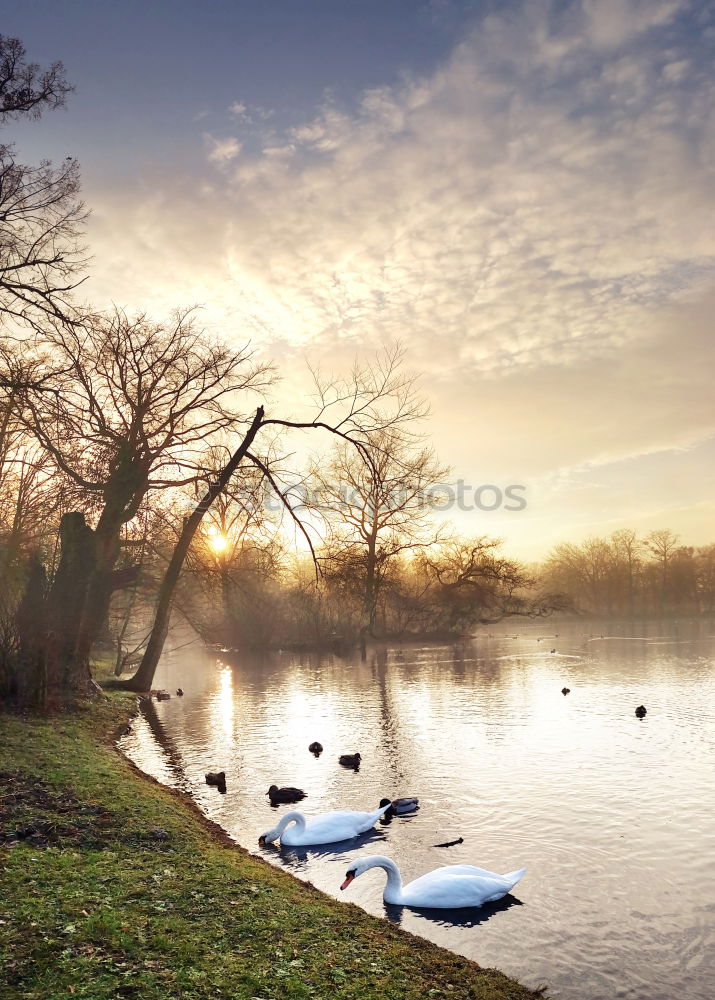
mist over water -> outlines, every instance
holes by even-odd
[[[149,705],[121,746],[136,763],[161,780],[192,793],[199,806],[245,847],[345,902],[349,901],[487,966],[495,966],[532,986],[546,983],[552,996],[566,1000],[713,1000],[715,983],[715,626],[712,622],[548,622],[496,625],[471,642],[454,645],[400,645],[369,649],[366,658],[303,653],[212,655],[194,643],[169,653],[161,664],[155,686],[186,691],[184,697]],[[526,865],[527,873],[510,897],[476,910],[418,912],[382,903],[383,872],[368,872],[342,893],[338,889],[353,858],[379,852],[395,858],[406,881],[442,864],[471,863],[502,873]],[[419,796],[419,812],[381,824],[357,841],[312,848],[258,847],[258,839],[290,806],[271,807],[265,791],[271,784],[300,786],[309,794],[296,808],[308,815],[340,808],[376,809],[381,797]],[[205,785],[204,773],[225,770],[227,795]],[[359,751],[363,758],[359,772],[340,767],[338,755]],[[318,759],[307,751],[314,739],[326,748]],[[460,837],[464,842],[448,849],[433,845]],[[633,714],[640,703],[649,711],[642,721]]]

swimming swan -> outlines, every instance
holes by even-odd
[[[384,806],[371,813],[347,810],[324,813],[308,819],[299,811],[291,811],[283,815],[277,825],[259,837],[259,845],[272,842],[280,837],[282,845],[290,846],[311,845],[330,843],[350,839],[369,830],[389,807]]]
[[[382,898],[386,903],[416,907],[447,908],[475,907],[501,898],[511,890],[526,872],[525,868],[502,875],[469,865],[454,865],[441,867],[418,878],[404,886],[398,867],[391,858],[375,855],[362,858],[347,871],[345,880],[340,887],[342,891],[357,877],[372,868],[379,867],[386,871],[388,877]]]

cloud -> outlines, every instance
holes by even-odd
[[[95,288],[117,299],[116,287],[146,292],[148,305],[182,298],[207,303],[207,321],[240,337],[248,332],[291,367],[307,349],[336,367],[386,341],[403,340],[414,368],[425,371],[433,403],[433,427],[442,456],[463,470],[485,467],[491,475],[525,475],[565,498],[569,483],[588,470],[693,446],[714,430],[709,384],[715,279],[715,188],[712,173],[715,90],[707,48],[712,16],[681,1],[585,0],[565,4],[536,1],[483,17],[430,77],[404,76],[396,86],[375,85],[348,104],[329,99],[297,125],[274,131],[251,153],[235,139],[206,138],[210,161],[223,171],[197,201],[198,178],[164,178],[147,198],[119,267],[102,271],[100,237]],[[114,208],[104,193],[104,227],[109,241]]]
[[[235,101],[230,105],[228,110],[233,114],[237,116],[244,116],[247,110],[247,105],[240,101]]]
[[[583,0],[582,8],[585,15],[587,38],[595,48],[610,48],[621,45],[646,32],[669,24],[687,5],[680,0]]]
[[[203,137],[208,150],[207,158],[210,162],[219,166],[224,166],[237,157],[241,151],[242,145],[236,138],[230,137],[218,139],[207,133]]]

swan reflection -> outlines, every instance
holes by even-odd
[[[399,926],[402,922],[405,909],[414,918],[427,921],[443,927],[453,927],[458,926],[468,928],[476,927],[487,922],[496,913],[507,910],[514,906],[524,906],[523,901],[511,895],[507,895],[499,900],[476,907],[453,909],[418,907],[408,907],[401,905],[384,903],[384,912],[389,921]]]
[[[270,860],[280,861],[283,866],[293,871],[304,872],[310,870],[310,862],[316,860],[345,862],[352,858],[356,850],[369,845],[385,842],[386,838],[383,831],[372,829],[358,837],[322,845],[280,846],[274,843],[263,846],[261,852]]]

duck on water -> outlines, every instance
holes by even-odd
[[[279,787],[274,784],[269,787],[267,794],[272,804],[283,804],[296,802],[306,798],[306,792],[299,788],[291,786],[287,786]]]

